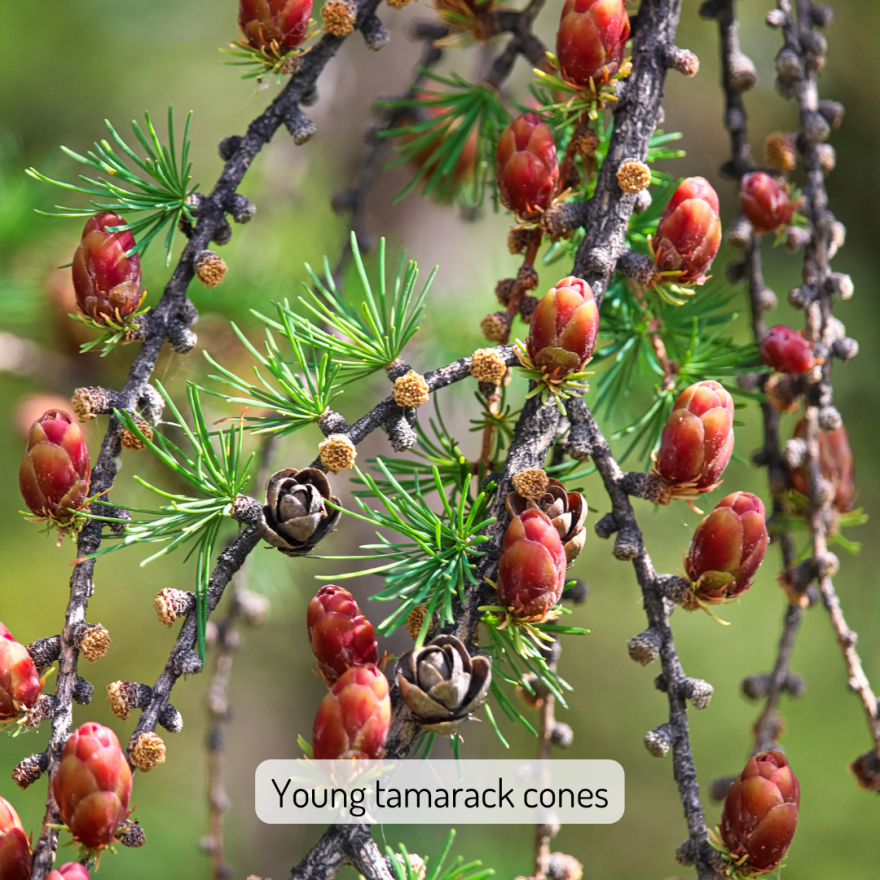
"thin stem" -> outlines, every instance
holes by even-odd
[[[805,48],[813,32],[812,5],[808,0],[797,0],[797,16],[795,20],[790,0],[779,0],[778,7],[786,16],[784,31],[786,46],[800,56],[803,70],[795,85],[795,95],[800,109],[802,150],[806,176],[804,191],[811,236],[804,255],[804,280],[818,291],[817,299],[806,309],[807,338],[823,342],[830,348],[833,331],[833,303],[830,276],[831,219],[827,207],[828,199],[818,147],[816,120],[818,109],[817,64],[813,63]],[[829,405],[832,398],[831,378],[833,358],[827,357],[823,366],[822,379],[808,393],[805,413],[809,499],[808,518],[817,570],[826,570],[819,576],[819,585],[825,607],[843,653],[851,687],[858,695],[863,706],[876,753],[880,756],[880,728],[877,703],[855,648],[855,635],[847,626],[828,570],[830,559],[827,544],[833,499],[827,489],[822,472],[819,444],[820,410]]]
[[[721,0],[717,13],[720,36],[722,71],[722,85],[725,95],[724,123],[729,133],[731,150],[730,168],[738,179],[754,169],[748,141],[747,117],[742,95],[733,88],[734,68],[740,54],[734,0]],[[789,604],[785,611],[781,636],[763,707],[752,728],[754,753],[774,748],[783,726],[778,711],[790,670],[790,662],[803,614],[800,606]],[[767,400],[761,402],[764,439],[760,462],[768,468],[768,481],[772,498],[772,516],[778,519],[784,514],[784,488],[788,482],[787,470],[783,461],[779,433],[779,415]],[[766,288],[762,273],[762,237],[751,235],[744,254],[752,333],[756,343],[760,343],[765,331],[763,296]],[[792,532],[787,530],[777,535],[785,569],[794,563],[797,552]]]
[[[551,738],[555,722],[555,696],[547,691],[540,708],[537,749],[536,758],[540,761],[550,759]],[[550,829],[545,825],[536,825],[535,838],[534,876],[537,880],[546,877],[550,853],[550,843],[552,836],[548,833]],[[547,661],[547,665],[551,672],[556,672],[558,663],[558,655]]]
[[[668,698],[669,710],[668,730],[672,733],[673,774],[678,786],[688,826],[690,846],[700,880],[714,880],[715,874],[711,861],[712,851],[709,845],[690,744],[685,692],[687,679],[677,653],[669,621],[672,605],[664,596],[663,585],[669,576],[656,573],[645,546],[643,536],[624,486],[625,475],[616,461],[592,414],[581,398],[569,401],[568,416],[572,424],[585,425],[590,435],[594,461],[612,504],[611,516],[618,531],[625,530],[635,554],[632,560],[637,580],[642,592],[643,604],[650,628],[659,636],[663,683]]]

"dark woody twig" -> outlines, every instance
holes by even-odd
[[[130,738],[130,749],[141,733],[154,731],[163,710],[167,706],[172,688],[180,677],[201,672],[201,662],[193,647],[196,641],[197,616],[194,608],[187,615],[164,669],[152,689],[152,697],[148,706],[144,708],[137,725]],[[248,555],[257,545],[260,539],[255,525],[248,525],[219,557],[209,581],[207,597],[207,615],[211,614],[218,604],[228,584],[244,563]]]
[[[296,867],[291,870],[290,880],[331,880],[342,866],[351,865],[367,880],[392,880],[395,876],[373,840],[368,826],[356,825],[333,825],[327,830],[319,841]]]
[[[219,230],[227,224],[225,213],[234,211],[236,191],[252,161],[284,122],[293,132],[302,114],[298,105],[313,91],[318,77],[346,39],[325,34],[306,57],[302,66],[268,108],[252,122],[243,138],[226,139],[224,155],[226,162],[220,177],[211,191],[199,204],[197,225],[158,303],[144,318],[145,337],[118,398],[120,408],[133,410],[141,396],[166,340],[180,353],[192,350],[196,340],[189,328],[198,314],[185,294],[194,274],[194,261],[197,254],[206,249]],[[94,559],[77,564],[71,577],[69,599],[65,615],[50,742],[47,748],[49,785],[43,829],[34,849],[32,880],[43,880],[53,863],[57,841],[58,810],[51,793],[51,781],[59,766],[62,750],[72,725],[72,707],[77,681],[78,651],[72,639],[74,628],[85,622],[89,598],[93,591]],[[117,474],[121,452],[118,421],[112,415],[98,457],[92,471],[90,494],[99,495],[110,490]],[[101,523],[91,520],[80,533],[77,549],[80,558],[95,552],[101,544]],[[363,0],[358,4],[357,27],[374,18],[378,0]]]
[[[698,709],[706,706],[712,689],[704,683],[687,677],[682,668],[675,646],[669,620],[673,607],[667,597],[673,582],[682,579],[656,573],[647,551],[625,485],[626,476],[612,456],[610,449],[591,413],[581,398],[569,401],[568,412],[570,423],[584,427],[588,433],[594,462],[601,476],[612,505],[611,513],[597,523],[596,529],[601,538],[617,532],[614,555],[633,562],[650,628],[640,635],[648,653],[638,661],[644,664],[660,656],[663,671],[656,684],[667,693],[669,705],[669,722],[646,736],[646,745],[653,755],[664,755],[671,747],[673,759],[673,774],[678,785],[689,832],[687,850],[689,862],[695,863],[700,880],[713,880],[715,873],[712,867],[711,856],[689,740],[686,700],[690,698]]]
[[[830,133],[830,125],[822,113],[818,97],[817,76],[824,67],[825,39],[815,32],[814,5],[808,0],[797,0],[797,19],[790,0],[778,0],[785,43],[780,55],[787,52],[800,63],[787,68],[776,59],[781,88],[789,87],[799,106],[801,127],[799,142],[806,174],[805,201],[810,228],[810,240],[805,249],[803,278],[805,286],[817,292],[811,302],[805,303],[808,339],[822,343],[830,353],[834,342],[833,294],[841,292],[841,285],[830,269],[830,257],[834,243],[834,218],[829,210],[820,147]],[[875,753],[880,755],[880,725],[877,702],[855,647],[856,636],[847,625],[831,578],[837,569],[837,558],[828,551],[827,544],[833,499],[822,474],[819,450],[819,430],[832,430],[841,423],[839,415],[832,405],[831,379],[833,358],[827,357],[823,366],[821,379],[807,394],[805,419],[809,497],[808,522],[812,533],[813,553],[820,591],[844,657],[851,689],[858,694],[866,715]]]
[[[541,699],[536,756],[538,760],[548,760],[550,756],[551,739],[555,722],[555,696],[548,691]],[[550,854],[550,842],[558,828],[546,823],[535,827],[535,855],[533,876],[538,880],[546,877],[548,870],[548,865]],[[558,643],[553,643],[557,650],[547,660],[548,667],[551,671],[556,672],[560,650]]]
[[[129,741],[131,747],[142,733],[154,731],[169,701],[172,689],[180,677],[201,672],[201,664],[193,648],[196,636],[195,604],[191,603],[185,610],[186,618],[163,671],[152,688],[150,698]],[[255,525],[249,524],[218,559],[209,582],[207,612],[209,618],[219,603],[228,584],[244,563],[250,553],[260,541]],[[397,406],[390,395],[346,431],[354,443],[359,443],[373,431],[385,423],[392,408]],[[432,392],[469,377],[470,356],[426,374],[425,378]],[[244,499],[242,519],[247,523],[253,523],[260,514],[260,505],[253,499]],[[325,421],[327,433],[338,432],[345,421],[339,417]],[[411,741],[409,737],[394,750],[389,744],[388,753],[405,756]],[[516,360],[511,346],[498,348],[510,364]],[[323,467],[318,459],[312,466]],[[521,436],[525,437],[525,429],[520,429]],[[410,734],[416,727],[410,723]],[[264,481],[261,477],[257,485]],[[510,473],[516,473],[520,467]]]
[[[518,56],[522,55],[535,67],[543,68],[547,63],[546,48],[540,39],[536,37],[532,31],[533,22],[545,4],[546,0],[530,0],[529,5],[520,12],[509,10],[499,10],[495,13],[498,30],[515,34],[502,52],[495,58],[485,79],[486,83],[497,89],[507,78],[511,72]]]
[[[743,66],[743,57],[739,49],[734,0],[718,0],[713,11],[718,23],[721,38],[722,84],[725,94],[725,108],[724,123],[730,134],[731,158],[724,166],[728,173],[738,179],[755,168],[748,144],[747,118],[742,97],[743,84],[736,75]],[[767,680],[763,696],[764,706],[753,726],[753,751],[757,753],[775,747],[782,727],[778,709],[789,676],[790,660],[803,614],[799,605],[789,604],[784,615],[782,632],[773,669]],[[784,496],[788,486],[787,470],[783,460],[779,429],[780,416],[768,400],[761,401],[764,438],[763,447],[757,458],[758,463],[767,467],[772,505],[772,519],[784,515]],[[766,330],[763,315],[769,303],[761,269],[761,238],[749,232],[743,257],[753,336],[756,342],[760,342]],[[785,570],[793,564],[798,552],[790,530],[778,532],[775,538],[780,547]]]

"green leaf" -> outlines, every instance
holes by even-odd
[[[246,485],[253,456],[244,461],[242,455],[243,427],[241,423],[226,431],[210,432],[205,420],[196,386],[189,382],[187,391],[193,426],[189,426],[162,385],[157,382],[158,389],[193,450],[189,454],[158,431],[150,439],[141,429],[128,411],[114,410],[114,414],[123,426],[140,439],[161,462],[196,491],[196,496],[173,494],[135,477],[141,485],[170,502],[155,509],[126,507],[116,502],[112,504],[97,499],[92,503],[143,515],[148,518],[131,519],[123,536],[110,535],[118,542],[108,544],[85,558],[92,559],[137,543],[159,543],[163,547],[140,564],[145,565],[185,544],[191,544],[187,559],[196,555],[197,632],[200,657],[204,660],[204,638],[207,619],[207,601],[212,562],[221,526],[230,515],[236,499]],[[83,516],[100,521],[119,522],[118,518],[102,516],[90,511]]]
[[[360,307],[349,305],[338,290],[325,257],[324,275],[321,279],[307,263],[306,267],[313,284],[313,290],[306,286],[306,296],[298,298],[309,314],[305,316],[295,313],[287,301],[277,305],[280,322],[254,312],[256,316],[289,340],[327,352],[338,371],[341,384],[347,384],[387,367],[395,361],[418,330],[428,291],[437,271],[436,266],[420,290],[417,286],[419,270],[414,260],[407,263],[402,253],[392,289],[387,286],[385,238],[381,238],[378,250],[378,278],[372,283],[363,264],[355,234],[351,234],[351,245],[359,283]]]
[[[447,861],[456,833],[453,828],[449,833],[440,851],[436,857],[428,855],[424,859],[427,870],[426,880],[484,880],[494,874],[494,870],[482,868],[482,862],[477,860],[465,863],[460,855],[447,865]],[[409,853],[403,844],[399,844],[397,853],[390,846],[386,846],[387,860],[395,874],[396,880],[419,880],[419,869],[413,864]]]
[[[587,629],[552,623],[539,623],[521,627],[509,621],[503,625],[500,617],[494,610],[485,609],[482,621],[489,636],[489,644],[480,646],[492,657],[493,677],[490,692],[500,707],[511,721],[522,723],[531,733],[538,735],[533,726],[506,695],[501,687],[501,681],[520,687],[532,695],[535,691],[527,676],[528,672],[535,675],[542,685],[560,701],[561,705],[566,706],[564,693],[572,689],[570,685],[548,666],[540,649],[548,642],[554,641],[550,634],[582,635],[588,633]],[[506,743],[497,728],[494,718],[490,716],[490,720],[502,742]]]
[[[270,415],[243,415],[243,419],[256,434],[270,433],[285,436],[317,421],[325,413],[339,393],[335,382],[341,367],[332,361],[328,353],[313,348],[311,362],[307,359],[304,348],[296,335],[289,315],[281,305],[276,305],[284,336],[290,345],[296,370],[291,369],[289,360],[283,356],[270,329],[266,331],[265,354],[261,354],[248,340],[235,324],[231,324],[233,330],[258,363],[253,370],[259,385],[241,378],[223,367],[205,351],[204,356],[220,373],[209,377],[242,392],[246,396],[230,395],[206,389],[208,393],[221,397],[229,402],[273,411]],[[274,386],[259,373],[261,365],[275,380]]]
[[[475,206],[482,203],[489,174],[494,168],[495,143],[501,131],[511,120],[495,89],[481,83],[472,84],[456,73],[442,76],[425,68],[418,68],[421,76],[438,84],[441,88],[418,88],[416,97],[391,101],[379,102],[380,106],[408,110],[406,124],[378,132],[381,137],[399,138],[402,142],[394,147],[398,155],[387,167],[392,168],[408,162],[418,168],[414,177],[394,200],[398,202],[419,186],[423,194],[445,204],[460,196],[468,203]],[[474,144],[475,157],[473,171],[463,166],[469,163],[465,153],[470,142]]]
[[[119,155],[109,141],[101,140],[84,156],[62,146],[61,150],[70,158],[94,169],[105,177],[98,179],[79,174],[80,184],[68,183],[47,177],[32,167],[25,172],[32,178],[66,190],[91,196],[89,207],[75,208],[56,206],[58,213],[37,212],[46,216],[79,218],[92,216],[97,211],[110,211],[125,215],[147,214],[121,226],[111,227],[115,231],[130,229],[138,240],[128,256],[137,252],[144,253],[155,236],[166,227],[166,265],[170,264],[174,237],[181,217],[194,222],[190,197],[199,187],[191,184],[191,165],[188,161],[190,145],[188,134],[192,113],[188,114],[178,161],[174,140],[173,111],[169,106],[168,115],[169,146],[160,141],[148,113],[145,114],[146,135],[135,120],[132,127],[146,157],[142,158],[122,138],[109,121],[105,123],[112,139],[123,155]]]
[[[379,458],[375,463],[389,489],[385,492],[371,475],[358,471],[358,477],[384,509],[373,510],[361,496],[355,499],[362,513],[350,511],[345,512],[375,527],[401,536],[406,540],[396,543],[377,531],[378,544],[362,545],[361,549],[369,552],[369,556],[323,557],[334,559],[367,559],[388,560],[368,570],[319,578],[332,581],[373,573],[385,575],[385,587],[371,598],[381,601],[394,601],[400,603],[392,613],[377,626],[378,630],[387,636],[403,623],[411,610],[419,604],[426,605],[428,618],[437,613],[444,622],[453,622],[453,598],[464,601],[466,588],[477,583],[473,570],[476,559],[484,554],[478,547],[490,540],[483,532],[495,519],[486,517],[488,501],[485,493],[480,493],[471,503],[468,512],[467,485],[458,486],[456,503],[447,497],[438,468],[432,467],[433,489],[439,492],[443,508],[442,514],[435,513],[424,499],[428,487],[417,481],[405,488]],[[421,633],[415,644],[418,648],[425,635]]]

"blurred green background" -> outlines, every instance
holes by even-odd
[[[74,170],[57,146],[83,151],[104,134],[105,116],[123,130],[146,109],[161,120],[166,106],[193,111],[194,176],[207,191],[222,167],[214,146],[225,134],[240,133],[277,90],[259,91],[223,64],[216,49],[236,37],[235,2],[78,0],[35,12],[32,4],[0,4],[0,291],[2,295],[0,460],[5,502],[0,510],[0,618],[23,643],[58,632],[64,613],[72,545],[59,548],[20,517],[16,473],[25,426],[79,384],[119,385],[133,352],[122,348],[106,359],[75,355],[80,329],[66,318],[72,294],[67,273],[52,268],[68,261],[79,237],[80,221],[48,220],[32,213],[64,199],[23,175],[26,166],[69,178]],[[294,148],[285,132],[257,158],[241,189],[260,209],[221,252],[231,268],[224,284],[212,292],[194,285],[200,345],[226,364],[247,369],[247,360],[228,328],[228,317],[254,327],[247,310],[296,293],[307,261],[336,260],[346,229],[329,207],[329,194],[353,182],[373,99],[403,91],[419,49],[406,36],[407,23],[432,11],[416,4],[402,12],[384,10],[394,41],[375,55],[355,35],[320,80],[320,102],[309,111],[319,131],[307,148]],[[651,758],[641,744],[645,731],[666,720],[666,699],[651,686],[656,671],[630,662],[625,642],[645,626],[634,576],[592,532],[574,573],[591,583],[591,599],[570,618],[592,632],[565,645],[561,673],[577,684],[570,710],[558,712],[576,731],[569,756],[620,760],[627,774],[627,813],[616,826],[565,827],[553,846],[582,860],[587,880],[659,878],[686,873],[672,858],[686,831],[669,761]],[[272,616],[260,631],[246,631],[234,668],[225,762],[232,805],[226,821],[228,856],[237,876],[285,877],[322,829],[260,825],[252,810],[254,768],[263,759],[295,756],[297,733],[307,737],[324,687],[312,673],[303,615],[319,574],[337,573],[345,563],[297,561],[263,547],[253,555],[249,585],[272,600]],[[874,58],[880,7],[870,0],[838,0],[822,92],[848,108],[844,127],[833,136],[839,167],[828,179],[831,207],[850,232],[834,268],[852,274],[857,295],[835,311],[862,345],[860,358],[835,370],[836,404],[844,415],[856,458],[860,503],[872,514],[878,507],[876,436],[880,398],[876,344],[880,307],[871,288],[878,270],[875,221],[880,185],[876,162],[880,76]],[[878,874],[880,802],[857,787],[846,767],[870,742],[825,613],[818,607],[807,613],[792,664],[808,683],[804,698],[783,705],[788,727],[783,741],[803,790],[800,824],[785,870],[790,880],[873,880]],[[414,196],[392,208],[406,170],[380,175],[370,200],[366,226],[417,258],[424,269],[440,264],[426,320],[409,357],[416,368],[427,369],[470,352],[480,344],[479,319],[494,306],[493,283],[516,270],[504,244],[507,220],[486,210],[473,225]],[[739,772],[750,748],[750,726],[758,710],[738,694],[742,676],[770,670],[785,603],[776,582],[779,554],[773,547],[746,600],[722,610],[733,626],[722,628],[705,615],[676,613],[673,624],[685,669],[716,687],[710,708],[690,715],[694,755],[704,792],[712,777]],[[182,733],[168,736],[168,761],[152,773],[136,777],[133,798],[148,844],[102,859],[101,878],[137,880],[170,873],[195,877],[210,873],[199,843],[206,830],[204,699],[207,675],[179,683],[173,699],[187,721]],[[99,563],[89,618],[107,625],[114,640],[107,658],[82,671],[97,687],[93,705],[75,708],[75,723],[92,719],[111,725],[125,742],[135,722],[112,718],[102,692],[113,679],[153,682],[175,637],[156,622],[151,597],[163,586],[191,587],[193,568],[174,557],[142,569],[135,564],[148,554],[133,548]],[[682,130],[688,156],[669,169],[678,174],[703,174],[716,184],[728,222],[734,210],[733,185],[716,177],[728,149],[721,123],[716,27],[698,18],[699,0],[685,0],[678,43],[697,52],[702,68],[694,80],[671,74],[667,89],[665,130]],[[876,589],[880,516],[849,534],[865,546],[860,556],[843,555],[837,586],[870,678],[880,682],[880,595]],[[795,109],[774,92],[772,62],[780,37],[762,23],[769,2],[741,2],[743,49],[757,64],[761,83],[747,98],[756,155],[767,132],[795,127]],[[528,828],[460,827],[456,851],[494,867],[502,879],[531,872],[532,834]],[[657,569],[676,571],[698,518],[682,503],[655,512],[643,505],[639,512]],[[10,799],[36,837],[46,797],[42,782],[21,793],[8,776],[19,758],[45,747],[45,728],[16,738],[0,736],[0,794]],[[768,253],[767,281],[783,303],[770,319],[799,323],[786,304],[787,291],[798,284],[800,259],[781,250]],[[420,853],[436,852],[446,832],[442,828],[377,828],[376,837]],[[477,449],[466,420],[477,415],[470,387],[443,391],[442,405],[462,442]],[[155,376],[179,392],[184,380],[206,372],[199,351],[184,359],[165,348]],[[115,498],[137,502],[132,475],[163,480],[146,455],[126,455]],[[313,458],[319,431],[309,428],[281,446],[276,466],[301,466]],[[320,548],[327,555],[352,552],[368,535],[351,519]],[[763,475],[736,461],[727,471],[724,492],[740,487],[767,496]],[[467,756],[499,755],[499,745],[485,722],[467,728]],[[353,418],[387,390],[378,381],[340,399],[342,413]],[[759,444],[758,409],[744,409],[736,447],[745,459]],[[149,302],[154,302],[168,276],[156,247],[144,263]],[[472,75],[485,65],[485,51],[473,47],[446,59],[446,68]],[[530,735],[501,721],[516,755],[533,751]],[[554,0],[542,14],[540,31],[551,40],[560,3]],[[585,484],[591,506],[605,512],[603,492],[592,477]],[[389,449],[379,433],[361,450],[361,460]],[[375,578],[348,582],[362,599],[375,589]],[[511,86],[521,97],[529,73],[521,66]],[[85,428],[94,455],[103,423]],[[408,647],[405,635],[382,646],[399,654]],[[717,823],[721,808],[705,799],[708,822]],[[376,622],[384,610],[367,602],[366,611]],[[559,275],[555,268],[541,274],[546,287]]]

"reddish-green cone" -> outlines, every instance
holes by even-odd
[[[128,816],[132,782],[132,775],[125,756],[113,731],[97,723],[89,722],[80,726],[67,741],[63,752],[61,764],[54,778],[52,790],[62,819],[77,840],[89,849],[100,849],[113,843],[116,831]]]
[[[0,796],[0,879],[5,880],[29,880],[31,873],[31,863],[32,859],[29,841],[17,812],[8,801]]]
[[[391,706],[387,680],[374,664],[350,668],[343,674],[322,701],[314,722],[312,745],[312,757],[317,760],[333,760],[343,758],[376,759],[382,756],[391,721]]]
[[[572,275],[560,281],[542,297],[534,311],[530,324],[527,345],[528,354],[535,367],[551,379],[561,379],[580,370],[591,359],[595,345],[599,326],[599,311],[591,288],[587,282]]]
[[[656,268],[661,272],[678,273],[669,277],[670,282],[682,285],[701,285],[707,279],[706,275],[718,251],[721,241],[721,228],[718,197],[711,185],[701,177],[684,179],[678,187],[662,212],[656,233],[652,241]]]
[[[30,429],[27,448],[20,465],[19,478],[20,491],[27,506],[35,515],[47,518],[60,525],[68,525],[73,516],[72,512],[81,508],[87,496],[91,473],[88,451],[81,430],[68,413],[59,409],[51,409],[38,419]]]
[[[762,501],[751,493],[737,492],[722,499],[715,508],[697,527],[685,562],[686,572],[693,585],[695,596],[704,604],[716,604],[734,599],[749,589],[754,575],[764,558],[768,541],[768,535],[765,522],[765,509]]]
[[[596,86],[604,84],[617,74],[623,60],[625,46],[630,34],[630,24],[623,0],[566,0],[562,10],[556,43],[556,55],[563,78],[577,86],[589,86],[591,79]]]
[[[791,202],[787,186],[780,185],[775,178],[764,172],[753,172],[743,176],[740,187],[740,206],[743,213],[749,221],[757,234],[780,231],[790,223],[795,209],[795,203]]]
[[[46,880],[91,880],[87,870],[81,863],[75,862],[68,862],[54,869],[46,876]]]
[[[528,509],[512,519],[507,529],[502,546],[496,586],[499,604],[515,619],[534,622],[544,621],[560,599],[564,588],[567,563],[565,551],[558,531],[546,514],[536,509]]]
[[[27,649],[16,641],[6,627],[0,621],[0,723],[17,717],[35,704],[42,692],[43,684]]]
[[[655,457],[655,471],[671,488],[673,495],[699,495],[714,489],[729,462],[734,446],[733,420],[734,408],[732,397],[718,382],[707,380],[690,385],[678,398],[662,432],[660,447]]]
[[[810,369],[816,362],[813,357],[812,346],[806,340],[802,334],[792,328],[785,325],[773,325],[764,335],[760,344],[760,350],[761,358],[768,367],[778,372],[790,374],[801,374]]]
[[[818,436],[820,465],[823,478],[832,484],[834,495],[832,504],[839,513],[846,513],[852,510],[858,496],[854,483],[854,461],[845,426],[841,426],[833,431],[820,431]],[[789,473],[794,490],[808,497],[809,492],[806,468],[802,467]],[[806,435],[806,421],[802,418],[795,426],[794,437],[803,439]]]
[[[534,113],[525,113],[513,121],[500,135],[496,152],[496,176],[500,201],[523,220],[540,216],[550,204],[556,189],[559,172],[556,147],[550,128]]]
[[[307,621],[310,647],[318,662],[321,673],[328,684],[332,684],[351,667],[377,664],[379,659],[377,642],[372,625],[363,614],[351,593],[339,586],[329,585],[321,588],[308,606]]]
[[[796,830],[800,797],[799,784],[784,755],[777,750],[759,753],[751,758],[728,792],[723,810],[720,829],[723,842],[738,865],[738,871],[747,877],[777,869],[786,854]]]
[[[276,46],[284,50],[291,50],[302,44],[308,32],[308,25],[312,9],[312,0],[240,0],[238,22],[240,28],[250,46],[257,50],[274,50]]]
[[[586,499],[580,492],[568,492],[561,482],[551,478],[548,483],[547,490],[540,497],[528,499],[515,492],[508,494],[505,504],[507,510],[511,517],[517,517],[530,508],[538,509],[547,515],[559,534],[568,564],[572,564],[582,550],[586,539],[584,524],[588,511]]]
[[[126,221],[116,213],[102,212],[90,217],[84,228],[81,242],[74,255],[72,266],[72,276],[77,303],[83,315],[102,326],[110,322],[119,325],[136,312],[143,298],[140,259],[138,254],[127,257],[125,253],[135,247],[135,239],[131,231],[110,232],[105,228],[125,225]]]

